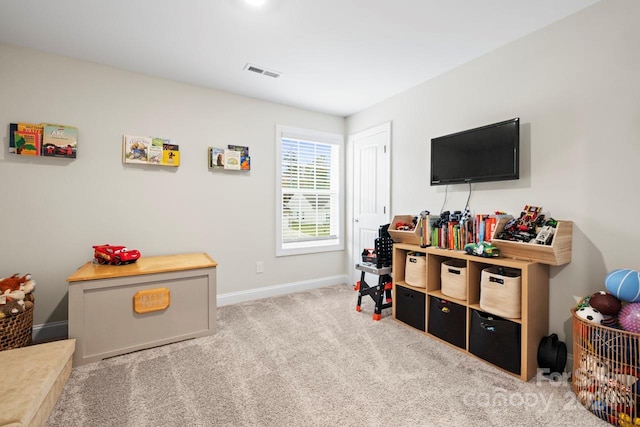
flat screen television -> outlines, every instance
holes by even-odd
[[[519,117],[508,120],[431,139],[431,185],[439,185],[493,181],[514,180],[519,178]]]

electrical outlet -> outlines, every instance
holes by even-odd
[[[264,263],[262,261],[258,261],[257,263],[256,261],[256,273],[263,273],[264,271]]]

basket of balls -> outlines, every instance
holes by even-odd
[[[640,425],[640,272],[628,269],[613,270],[606,276],[605,283],[606,290],[596,292],[583,298],[576,307],[571,310],[573,330],[573,389],[579,401],[588,409],[602,419],[616,426],[633,426]]]

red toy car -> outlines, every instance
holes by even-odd
[[[137,261],[140,257],[140,252],[135,249],[128,249],[124,246],[115,246],[107,244],[103,245],[96,245],[92,246],[94,250],[94,260],[99,264],[108,264],[119,265],[132,263]]]

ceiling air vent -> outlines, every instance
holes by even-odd
[[[282,73],[276,71],[270,70],[247,63],[244,68],[247,71],[253,72],[259,74],[260,74],[274,78],[279,78]]]

